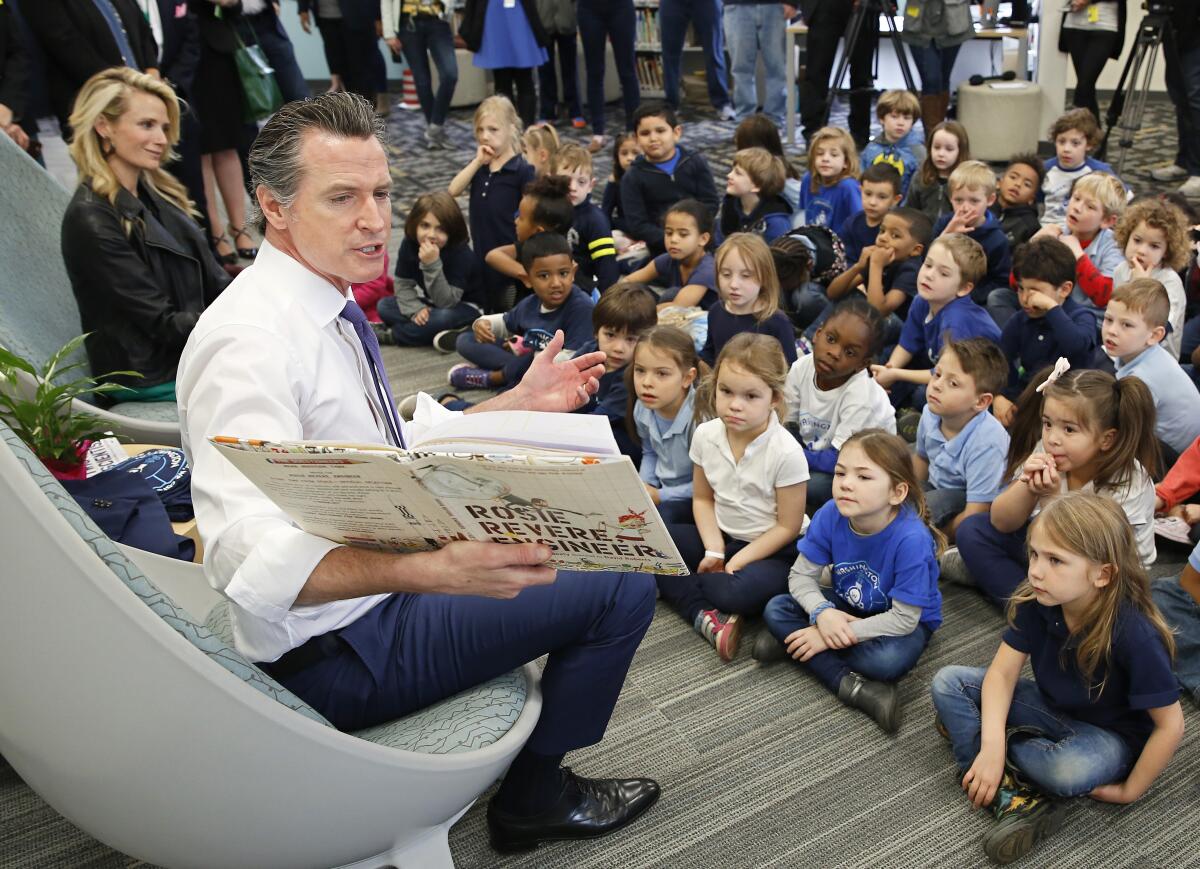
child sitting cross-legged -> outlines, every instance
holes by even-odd
[[[1101,143],[1102,134],[1096,117],[1087,109],[1076,108],[1068,111],[1054,121],[1049,130],[1049,136],[1055,147],[1055,156],[1046,161],[1044,178],[1041,190],[1044,200],[1043,225],[1062,224],[1066,216],[1070,196],[1077,181],[1092,173],[1114,174],[1111,166],[1088,155]]]
[[[770,336],[742,333],[726,344],[712,373],[704,381],[699,407],[715,417],[697,426],[689,453],[694,464],[693,507],[695,524],[671,524],[668,529],[687,566],[696,572],[686,576],[656,576],[661,598],[714,647],[722,660],[731,661],[737,651],[743,615],[758,615],[769,599],[785,591],[796,542],[806,525],[805,492],[809,473],[802,448],[779,422],[785,413],[783,391],[788,366],[778,343]]]
[[[819,129],[813,136],[808,147],[807,170],[802,179],[798,211],[793,216],[793,226],[808,224],[828,227],[836,231],[848,218],[862,209],[861,193],[858,181],[860,170],[854,141],[846,130],[830,126]]]
[[[905,206],[922,210],[929,218],[932,223],[954,211],[948,192],[948,179],[958,165],[970,159],[969,137],[965,128],[956,121],[944,121],[933,128],[930,136],[928,154],[913,177],[904,201]]]
[[[1094,493],[1073,492],[1052,499],[1030,525],[1027,567],[1007,606],[1007,629],[989,667],[944,666],[934,677],[931,688],[938,730],[949,742],[970,804],[990,810],[998,822],[983,838],[983,850],[994,861],[1005,864],[1023,856],[1061,824],[1066,799],[1086,796],[1101,802],[1128,804],[1140,799],[1169,764],[1185,730],[1178,685],[1170,664],[1177,643],[1151,595],[1150,583],[1135,537],[1118,503]],[[1020,677],[1027,661],[1034,679]]]
[[[712,212],[702,203],[694,199],[684,199],[671,206],[664,216],[663,237],[666,251],[630,274],[627,279],[632,282],[664,285],[665,289],[659,298],[659,310],[671,306],[709,308],[718,298],[714,258],[708,251],[713,229]]]
[[[860,180],[862,210],[850,216],[841,226],[836,228],[845,248],[847,262],[854,263],[859,261],[863,249],[874,244],[885,215],[899,204],[902,197],[900,174],[890,163],[875,163],[865,169]]]
[[[925,253],[932,239],[932,227],[927,215],[916,209],[904,207],[891,210],[882,216],[878,231],[872,243],[862,248],[856,262],[828,285],[826,293],[830,300],[842,299],[852,288],[859,288],[873,307],[894,324],[888,329],[889,343],[893,343],[914,298],[918,295],[917,278]]]
[[[1042,237],[1018,247],[1014,260],[1013,276],[1017,283],[1020,310],[1005,323],[1001,334],[1000,345],[1008,361],[1009,373],[1005,395],[996,395],[993,404],[995,415],[1006,426],[1011,423],[1015,410],[1014,401],[1035,373],[1053,364],[1060,357],[1065,357],[1073,368],[1088,368],[1096,351],[1097,339],[1093,315],[1071,297],[1076,273],[1076,261],[1071,249],[1056,238]]]
[[[952,543],[959,524],[969,516],[987,512],[1002,486],[1005,459],[1009,446],[1009,435],[1001,423],[987,411],[989,404],[1004,385],[1007,375],[1007,366],[1004,356],[994,342],[984,338],[971,338],[946,344],[933,370],[916,436],[914,462],[918,478],[926,485],[925,497],[933,524],[943,530]]]
[[[998,221],[989,210],[996,198],[996,178],[990,167],[979,160],[970,160],[959,164],[949,176],[948,187],[953,213],[942,217],[934,224],[933,233],[935,238],[945,234],[961,233],[978,242],[983,249],[986,259],[986,272],[973,286],[972,298],[979,305],[985,304],[991,291],[996,288],[1008,286],[1011,269],[1011,254],[1006,236]]]
[[[925,150],[920,137],[913,134],[915,120],[921,116],[921,108],[916,96],[911,91],[900,89],[886,90],[878,97],[875,114],[881,123],[881,134],[866,145],[861,156],[861,169],[865,172],[869,166],[884,163],[894,166],[901,175],[901,194],[907,193],[912,177],[925,156]]]
[[[997,186],[997,198],[991,210],[998,220],[1014,255],[1018,247],[1031,239],[1041,228],[1037,205],[1037,199],[1046,171],[1043,162],[1035,153],[1023,153],[1012,156]]]
[[[1134,278],[1149,277],[1162,284],[1170,301],[1169,330],[1161,343],[1172,359],[1179,360],[1188,298],[1178,272],[1188,263],[1190,251],[1188,241],[1189,224],[1181,211],[1171,203],[1157,197],[1148,197],[1132,203],[1123,213],[1114,230],[1115,239],[1125,258],[1112,272],[1113,288],[1124,285]]]
[[[737,232],[752,232],[760,235],[769,243],[790,230],[792,221],[792,209],[781,194],[787,177],[787,167],[782,159],[773,155],[763,148],[755,147],[735,151],[732,168],[727,176],[726,193],[721,208],[718,226],[718,241]]]
[[[476,319],[471,329],[458,336],[456,349],[468,362],[453,366],[448,373],[449,384],[458,389],[497,389],[517,384],[532,361],[533,354],[544,348],[560,328],[564,333],[564,349],[577,350],[592,338],[591,320],[592,300],[573,283],[576,268],[566,237],[543,231],[523,241],[521,253],[526,285],[533,291],[506,313],[489,315]]]
[[[556,173],[567,178],[569,182],[568,196],[574,211],[573,221],[568,235],[579,270],[579,284],[587,293],[596,290],[602,293],[619,280],[620,273],[611,224],[601,209],[590,198],[596,183],[591,154],[585,147],[574,143],[565,145],[558,150],[555,160]]]
[[[754,658],[764,662],[789,656],[811,673],[842,702],[867,714],[888,734],[899,730],[902,714],[896,682],[914,667],[942,619],[937,558],[945,539],[931,523],[906,443],[896,435],[868,428],[847,439],[839,455],[833,485],[834,499],[815,512],[788,578],[789,591],[770,600],[763,615],[767,627],[754,646]],[[819,577],[827,567],[833,586],[821,587]]]
[[[812,353],[800,357],[790,368],[784,389],[788,411],[785,423],[797,436],[804,449],[810,472],[807,501],[811,509],[818,508],[831,498],[834,470],[841,447],[852,434],[866,428],[880,428],[895,433],[895,414],[886,394],[866,370],[883,347],[884,319],[862,296],[853,296],[839,303],[815,333]]]
[[[797,357],[794,330],[788,317],[779,308],[780,295],[778,278],[770,249],[760,236],[750,233],[735,233],[722,244],[715,256],[720,299],[709,308],[707,337],[700,356],[711,365],[727,342],[736,335],[747,332],[766,334],[778,341],[789,366]]]

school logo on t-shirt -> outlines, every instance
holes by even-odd
[[[801,411],[797,423],[797,427],[801,440],[806,447],[813,449],[815,444],[827,436],[831,425],[831,420],[818,417],[808,412]]]
[[[880,578],[865,560],[853,562],[835,564],[832,571],[832,579],[834,591],[851,606],[862,612],[872,614],[882,612],[888,609],[890,604],[888,597],[880,588]]]

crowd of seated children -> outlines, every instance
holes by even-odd
[[[708,250],[712,235],[712,213],[704,204],[694,199],[684,199],[670,206],[664,216],[663,237],[666,251],[629,275],[627,280],[658,285],[666,287],[659,297],[659,309],[670,306],[710,308],[718,299],[715,260]]]
[[[1009,365],[1008,386],[992,401],[996,417],[1007,426],[1011,423],[1015,408],[1014,402],[1034,375],[1064,356],[1073,368],[1089,368],[1096,353],[1097,337],[1093,315],[1072,298],[1077,262],[1071,249],[1054,237],[1041,237],[1019,247],[1014,256],[1013,272],[1020,308],[1003,326],[999,345]]]
[[[927,215],[932,223],[953,212],[948,191],[948,179],[959,164],[971,159],[968,133],[964,127],[955,121],[943,121],[935,127],[929,138],[928,152],[920,167],[913,175],[904,202],[907,207],[919,209]]]
[[[916,135],[913,129],[915,122],[920,116],[920,104],[915,94],[908,90],[897,89],[884,91],[879,97],[876,104],[876,115],[881,124],[881,133],[867,144],[861,155],[861,170],[865,172],[868,167],[880,163],[886,163],[895,167],[901,175],[901,193],[906,195],[914,174],[926,155],[920,136]]]
[[[785,154],[777,125],[770,117],[761,113],[755,113],[744,118],[735,129],[733,143],[735,151],[758,147],[783,161],[786,175],[782,195],[791,210],[794,224],[800,211],[799,203],[802,175]]]
[[[731,661],[739,646],[742,615],[759,615],[769,599],[787,590],[788,573],[795,559],[796,541],[809,521],[805,513],[806,482],[810,476],[802,448],[780,423],[785,411],[784,390],[788,364],[778,343],[772,336],[741,333],[725,344],[710,375],[703,382],[697,404],[700,413],[714,417],[696,427],[692,440],[694,524],[670,524],[669,531],[691,573],[685,576],[656,576],[661,598],[714,647],[722,660]]]
[[[419,195],[408,215],[396,260],[394,294],[377,300],[376,309],[385,328],[375,330],[382,344],[394,343],[403,346],[434,346],[442,352],[453,352],[459,332],[481,314],[485,303],[479,278],[477,260],[469,245],[466,222],[456,201],[445,191]]]
[[[600,207],[603,214],[609,221],[614,232],[614,238],[619,253],[624,253],[636,239],[631,237],[625,219],[621,199],[620,187],[622,178],[635,159],[641,154],[636,135],[631,132],[623,132],[614,137],[611,175],[605,186]]]
[[[646,243],[650,256],[657,256],[664,251],[662,219],[667,209],[680,199],[693,198],[703,203],[715,214],[720,204],[712,172],[703,155],[689,150],[677,143],[684,133],[674,110],[665,104],[642,104],[634,114],[633,123],[641,153],[626,170],[621,180],[620,199],[628,235]]]
[[[1014,253],[1018,246],[1028,241],[1037,233],[1041,226],[1037,203],[1046,171],[1042,161],[1035,153],[1022,153],[1011,157],[997,186],[997,198],[991,210],[999,222],[1011,249]]]
[[[1151,394],[1155,408],[1155,434],[1160,442],[1168,466],[1200,435],[1200,393],[1193,382],[1161,344],[1168,325],[1169,303],[1165,289],[1153,278],[1138,278],[1116,289],[1104,314],[1102,334],[1104,352],[1114,360],[1118,382],[1134,376],[1145,384]]]
[[[881,162],[864,168],[860,181],[862,210],[850,216],[837,230],[845,247],[846,257],[849,264],[858,262],[863,249],[875,243],[884,215],[899,204],[902,198],[900,187],[901,179],[899,173],[893,165]]]
[[[473,127],[478,145],[475,156],[449,184],[449,195],[457,197],[469,188],[468,226],[481,279],[486,312],[501,312],[512,305],[511,278],[486,264],[485,258],[491,250],[516,242],[515,221],[523,192],[535,176],[535,169],[520,155],[522,138],[520,122],[513,104],[504,96],[497,95],[485,99],[474,112]]]
[[[788,656],[812,674],[840,701],[869,715],[887,733],[897,732],[903,716],[895,683],[914,667],[942,619],[942,600],[938,585],[938,557],[945,542],[940,532],[932,525],[907,444],[896,435],[876,429],[864,429],[847,440],[839,454],[833,486],[834,498],[816,511],[797,547],[799,551],[788,577],[788,591],[770,599],[763,614],[768,631],[754,645],[755,658],[767,661]],[[821,573],[828,568],[830,585],[821,584]]]
[[[854,296],[838,303],[816,332],[811,353],[800,357],[791,365],[785,384],[786,424],[803,446],[810,473],[807,501],[810,510],[818,508],[831,498],[834,471],[842,445],[856,432],[870,427],[895,432],[895,413],[887,395],[866,369],[882,350],[884,338],[884,318],[862,296]]]
[[[602,292],[619,281],[620,271],[616,257],[617,253],[611,224],[599,206],[592,201],[591,196],[596,183],[591,153],[579,144],[565,144],[556,153],[556,173],[567,178],[569,182],[568,196],[575,213],[568,236],[579,270],[579,286],[587,292]]]
[[[693,433],[698,422],[695,404],[698,383],[708,372],[708,368],[699,357],[690,334],[674,326],[658,326],[640,336],[625,375],[629,405],[626,411],[626,429],[641,449],[640,475],[664,522],[685,524],[692,522],[693,464],[689,454]]]
[[[985,305],[992,289],[1008,286],[1011,270],[1011,254],[1005,235],[998,222],[989,209],[994,203],[996,195],[996,178],[991,169],[982,161],[970,160],[959,164],[950,175],[947,183],[953,214],[942,217],[934,225],[932,234],[935,238],[945,234],[964,234],[979,243],[986,256],[986,272],[973,287],[972,297],[978,305]]]
[[[809,142],[807,156],[807,170],[802,178],[797,223],[830,227],[835,230],[841,227],[848,218],[862,210],[861,192],[857,180],[860,174],[858,157],[853,139],[846,130],[835,127],[824,127],[817,131]]]
[[[765,334],[778,342],[788,365],[795,361],[797,354],[794,330],[788,317],[779,308],[779,284],[770,249],[760,236],[749,233],[736,233],[725,240],[716,253],[715,261],[720,299],[708,309],[707,334],[700,358],[713,365],[727,343],[738,334],[747,332]]]
[[[1008,373],[1004,356],[994,342],[984,338],[971,338],[946,344],[933,370],[914,445],[917,478],[923,483],[931,522],[953,542],[959,524],[969,516],[988,512],[1003,483],[1004,460],[1009,448],[1009,435],[997,418],[988,412],[990,404],[1004,386]]]
[[[899,407],[909,404],[918,411],[924,402],[924,388],[930,379],[932,366],[937,363],[947,332],[957,340],[981,336],[997,342],[1001,334],[988,313],[971,299],[972,289],[985,276],[987,263],[982,247],[974,240],[964,235],[948,234],[939,237],[931,245],[918,273],[918,297],[912,301],[897,344],[886,363],[872,366],[872,372],[882,387],[891,390],[893,405]]]
[[[764,148],[755,147],[736,151],[726,181],[726,194],[722,203],[718,225],[718,242],[737,232],[751,232],[760,234],[768,243],[791,229],[792,210],[782,195],[786,174],[786,167],[783,160],[771,154]]]
[[[1170,301],[1169,330],[1161,343],[1175,361],[1179,359],[1187,302],[1187,298],[1179,272],[1188,262],[1188,225],[1182,212],[1172,204],[1156,197],[1148,197],[1132,203],[1123,213],[1114,230],[1115,239],[1125,258],[1113,271],[1113,286],[1118,288],[1135,278],[1149,277],[1163,285]]]
[[[1041,195],[1044,205],[1042,225],[1062,225],[1067,217],[1068,201],[1075,183],[1086,175],[1096,172],[1114,175],[1113,168],[1089,155],[1100,145],[1101,133],[1097,120],[1087,109],[1072,109],[1056,119],[1048,131],[1055,148],[1055,156],[1045,162],[1045,177],[1042,182]]]
[[[475,319],[471,329],[458,335],[456,349],[467,361],[453,366],[448,373],[449,384],[458,389],[497,389],[517,384],[531,362],[534,354],[544,348],[559,328],[565,335],[564,349],[578,350],[592,338],[591,315],[593,304],[590,296],[574,285],[575,266],[566,236],[551,232],[541,232],[530,237],[522,243],[521,256],[525,284],[532,292],[507,312],[488,315]]]
[[[1137,376],[1116,380],[1111,374],[1093,369],[1068,369],[1065,362],[1037,375],[1017,402],[1017,412],[1010,429],[1011,440],[1004,477],[1009,483],[993,502],[989,513],[972,515],[959,524],[956,537],[958,555],[942,559],[942,578],[975,585],[995,604],[1003,606],[1026,575],[1029,565],[1026,547],[1028,524],[1056,494],[1081,490],[1103,494],[1121,506],[1135,535],[1138,556],[1145,566],[1155,562],[1154,517],[1155,492],[1150,474],[1159,472],[1160,452],[1154,434],[1154,404],[1149,390]]]

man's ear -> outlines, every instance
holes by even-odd
[[[287,226],[287,220],[283,212],[283,207],[266,186],[260,184],[255,191],[255,195],[268,225],[278,231],[284,231]]]

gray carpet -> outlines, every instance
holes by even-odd
[[[979,844],[991,820],[970,810],[956,783],[949,749],[935,732],[927,687],[936,669],[949,663],[987,665],[1003,628],[999,615],[972,591],[945,587],[945,621],[915,670],[900,683],[907,717],[897,737],[884,737],[867,718],[840,705],[815,681],[790,664],[759,665],[748,657],[758,623],[752,628],[736,661],[727,665],[672,612],[662,605],[636,657],[604,742],[569,756],[568,762],[584,775],[650,775],[662,782],[663,799],[644,819],[620,834],[593,843],[548,845],[528,854],[503,860],[487,846],[483,798],[451,831],[451,845],[458,867],[479,867],[687,867],[709,865],[737,867],[987,866]],[[1062,831],[1017,866],[1035,867],[1182,867],[1200,864],[1200,709],[1186,699],[1187,732],[1177,757],[1143,800],[1129,809],[1075,800]],[[143,865],[95,841],[55,813],[0,758],[0,867],[125,867]],[[469,113],[456,112],[448,129],[461,150],[413,157],[401,153],[420,126],[413,115],[393,114],[397,230],[415,194],[443,185],[468,157]],[[1173,157],[1174,128],[1169,104],[1152,103],[1125,177],[1141,192],[1149,189],[1144,172]],[[456,359],[431,350],[383,350],[396,394],[444,387],[446,369]],[[719,174],[728,164],[732,127],[701,111],[687,117],[688,143],[702,147]],[[1154,575],[1178,574],[1187,552],[1163,545]],[[607,175],[606,159],[596,174]]]

